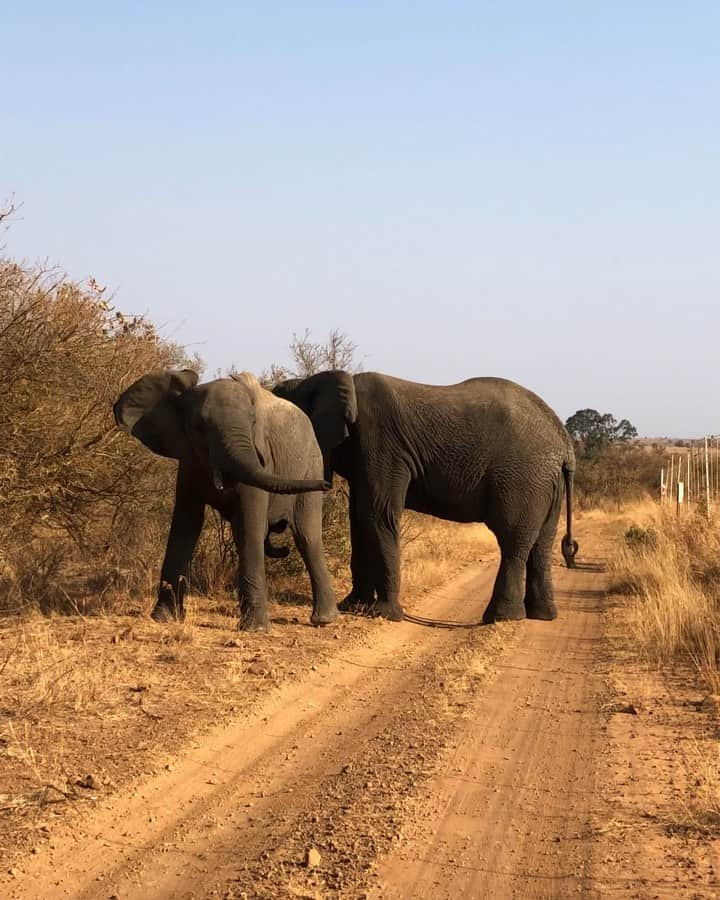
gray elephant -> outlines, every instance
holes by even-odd
[[[287,380],[274,387],[274,393],[299,405],[311,419],[324,457],[326,479],[333,470],[349,481],[350,503],[352,592],[340,603],[340,609],[366,608],[393,620],[401,620],[399,525],[404,507],[456,522],[485,522],[496,536],[501,550],[501,564],[483,622],[529,617],[548,620],[556,617],[550,561],[564,492],[567,499],[567,532],[561,546],[567,565],[572,568],[578,544],[572,538],[572,491],[575,460],[571,440],[557,416],[538,396],[511,381],[495,378],[474,378],[452,386],[429,386],[375,373],[353,375],[340,371],[327,371],[308,378]]]
[[[268,533],[289,526],[310,575],[314,602],[311,620],[314,624],[328,624],[337,617],[336,600],[324,557],[322,538],[322,492],[330,487],[323,479],[323,460],[309,420],[298,408],[264,389],[253,376],[246,373],[198,385],[198,375],[191,370],[154,372],[139,379],[121,395],[113,407],[117,424],[157,454],[179,460],[174,510],[161,575],[159,594],[152,615],[157,621],[182,618],[187,569],[202,529],[206,504],[218,510],[231,524],[239,560],[240,627],[256,630],[269,627],[264,555],[279,555],[269,546]]]

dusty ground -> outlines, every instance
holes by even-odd
[[[181,631],[167,638],[141,621],[124,638],[120,621],[108,633],[108,648],[131,646],[148,673],[139,684],[135,667],[108,663],[108,677],[123,704],[83,701],[66,734],[47,738],[82,744],[82,725],[106,710],[102,733],[115,743],[115,756],[87,751],[96,771],[84,772],[78,752],[63,755],[76,769],[45,788],[59,803],[5,789],[6,863],[0,876],[0,895],[11,898],[284,897],[720,897],[717,844],[680,814],[692,774],[691,747],[717,753],[703,706],[673,690],[666,678],[646,671],[613,630],[603,564],[613,538],[613,526],[588,518],[580,527],[583,566],[576,570],[554,569],[561,617],[554,623],[526,622],[490,628],[427,627],[343,618],[339,628],[317,632],[304,626],[305,610],[287,609],[269,637],[243,638],[219,622],[187,641]],[[441,589],[414,596],[409,606],[416,615],[442,621],[474,622],[482,613],[496,571],[494,553],[468,567]],[[180,653],[217,661],[213,679],[189,692],[202,725],[193,738],[173,727],[185,698],[177,663],[161,657]],[[22,735],[16,735],[17,747],[1,761],[16,785],[22,765]],[[129,740],[144,741],[134,752],[135,769],[128,777],[124,767]],[[144,721],[145,730],[131,729],[128,722]]]

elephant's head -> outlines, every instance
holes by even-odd
[[[191,370],[153,372],[142,377],[123,392],[113,407],[117,424],[157,454],[171,458],[193,460],[208,472],[218,490],[225,490],[240,484],[251,485],[270,492],[291,494],[329,489],[329,485],[321,480],[292,480],[274,475],[265,468],[270,456],[265,437],[265,419],[271,414],[274,397],[262,388],[255,378],[247,373],[198,385],[198,374]]]
[[[275,395],[288,400],[301,408],[311,419],[317,440],[323,455],[326,479],[331,474],[330,458],[332,451],[343,442],[348,435],[348,427],[357,421],[357,403],[353,378],[351,374],[340,370],[330,370],[305,378],[289,379],[278,384],[272,389]]]

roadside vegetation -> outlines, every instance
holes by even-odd
[[[576,456],[575,496],[579,509],[607,508],[619,511],[630,503],[635,503],[649,496],[658,497],[660,486],[660,471],[666,460],[666,450],[660,443],[646,444],[633,443],[638,434],[636,428],[626,419],[617,420],[611,413],[601,414],[595,409],[582,409],[566,420],[565,427],[573,440]]]
[[[720,519],[701,508],[678,516],[674,510],[649,501],[632,509],[632,519],[611,562],[611,593],[619,595],[617,640],[626,644],[650,672],[657,672],[677,705],[703,714],[682,737],[677,759],[682,769],[683,798],[672,814],[679,826],[715,833],[720,832],[720,746],[716,740],[720,721]]]
[[[636,512],[640,524],[633,524],[625,531],[624,542],[613,563],[617,589],[633,598],[627,609],[634,636],[648,658],[659,665],[680,658],[690,659],[712,684],[717,681],[720,653],[720,522],[695,511],[677,517],[674,510],[663,510],[656,504],[648,504]]]
[[[588,409],[579,411],[565,423],[575,443],[577,465],[576,482],[579,507],[600,524],[606,521],[616,535],[616,549],[610,560],[610,603],[612,614],[608,621],[608,638],[623,664],[614,675],[619,683],[648,693],[644,700],[651,708],[666,709],[668,696],[676,710],[667,717],[677,722],[682,734],[677,745],[675,790],[679,798],[665,807],[667,827],[717,834],[720,830],[720,746],[716,738],[720,722],[720,516],[717,510],[708,511],[704,502],[681,506],[679,515],[675,504],[659,505],[661,468],[666,468],[672,447],[660,442],[648,444],[634,441],[636,430],[629,421]],[[685,708],[705,714],[686,721],[679,710]],[[619,705],[622,711],[637,711],[634,703],[627,704],[625,697]]]

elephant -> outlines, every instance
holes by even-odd
[[[482,622],[528,618],[550,620],[556,617],[551,570],[552,548],[565,493],[567,532],[560,545],[568,568],[573,566],[578,547],[572,536],[572,496],[575,459],[572,441],[555,413],[536,394],[509,380],[489,377],[473,378],[451,386],[426,385],[372,372],[356,374],[335,370],[281,382],[273,388],[274,393],[297,404],[311,418],[323,455],[326,480],[336,471],[349,483],[352,591],[339,605],[340,610],[364,610],[396,621],[404,618],[400,601],[400,519],[404,508],[456,522],[484,522],[497,538],[502,560]]]
[[[202,529],[206,505],[213,507],[230,523],[239,558],[238,588],[241,629],[265,631],[268,627],[267,593],[264,556],[286,555],[287,549],[271,547],[268,535],[289,526],[310,577],[313,596],[312,624],[329,625],[338,615],[335,595],[325,560],[322,539],[322,493],[331,487],[323,478],[323,459],[309,419],[294,405],[264,389],[252,374],[243,373],[201,384],[194,370],[157,371],[143,376],[122,393],[113,406],[116,424],[157,454],[178,460],[175,502],[157,598],[151,617],[160,622],[184,617],[183,599],[187,590],[187,570]]]

